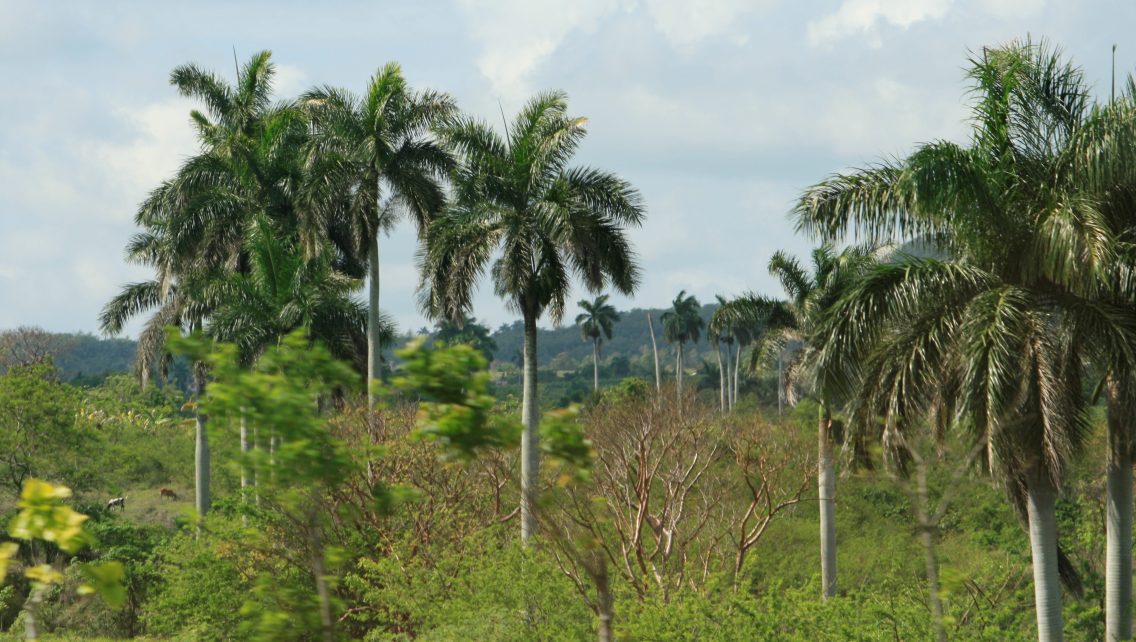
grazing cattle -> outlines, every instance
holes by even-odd
[[[125,508],[125,502],[128,497],[124,496],[122,497],[117,497],[110,499],[107,503],[107,510],[117,507],[124,512]]]
[[[173,500],[178,500],[179,498],[176,492],[169,488],[163,487],[159,490],[161,498],[169,498]]]

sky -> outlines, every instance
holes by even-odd
[[[1049,39],[1083,67],[1098,96],[1108,98],[1113,43],[1118,78],[1136,69],[1136,40],[1125,37],[1136,22],[1136,4],[1128,1],[982,0],[420,0],[416,2],[169,2],[0,0],[0,329],[32,324],[53,331],[98,332],[97,313],[124,284],[147,279],[147,269],[125,263],[122,249],[137,230],[132,219],[144,196],[198,149],[187,116],[195,104],[178,96],[167,80],[171,69],[188,61],[233,79],[234,57],[243,62],[259,50],[272,50],[279,98],[293,97],[313,85],[334,85],[361,93],[373,72],[389,60],[399,61],[412,86],[449,92],[464,110],[497,126],[538,90],[564,89],[571,115],[588,117],[588,134],[574,162],[616,172],[641,190],[648,211],[642,227],[629,231],[644,277],[634,298],[612,297],[618,307],[665,307],[681,289],[705,301],[750,291],[776,296],[779,288],[765,270],[769,256],[778,249],[804,256],[813,242],[794,233],[789,213],[800,191],[830,174],[906,153],[921,141],[967,139],[966,63],[972,52],[1028,36]],[[407,331],[427,324],[415,306],[415,233],[406,223],[382,241],[382,307]],[[473,313],[492,327],[515,320],[483,279]],[[132,337],[142,325],[141,317],[124,334]],[[570,301],[590,296],[577,287]]]

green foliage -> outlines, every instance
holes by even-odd
[[[435,331],[431,334],[432,338],[450,345],[461,343],[470,345],[482,353],[487,362],[491,362],[498,347],[488,328],[478,322],[472,317],[465,317],[460,324],[444,319],[435,323]]]
[[[18,505],[19,510],[9,526],[7,535],[18,540],[23,540],[28,551],[23,575],[31,583],[22,616],[25,620],[28,638],[37,638],[40,630],[39,619],[44,598],[65,582],[65,575],[48,556],[49,546],[72,556],[92,544],[95,540],[83,526],[89,517],[73,510],[63,502],[72,495],[69,488],[30,478],[24,484]],[[112,607],[120,607],[126,599],[126,591],[122,584],[124,573],[122,565],[115,561],[80,563],[77,568],[84,581],[76,587],[79,595],[98,594]],[[10,560],[20,550],[17,544],[7,542],[0,545],[0,585],[4,580]]]
[[[11,367],[0,379],[0,482],[14,495],[20,492],[26,480],[35,477],[69,481],[73,486],[83,487],[89,480],[75,474],[87,468],[81,465],[81,449],[90,447],[91,435],[82,435],[76,426],[79,395],[77,390],[58,381],[57,370],[48,362]]]
[[[431,564],[405,564],[392,557],[369,559],[362,562],[359,575],[349,581],[366,589],[360,602],[364,609],[360,616],[369,623],[366,640],[456,640],[463,639],[508,640],[578,640],[592,637],[591,614],[578,599],[566,599],[574,589],[546,552],[503,541],[504,535],[499,528],[465,539],[448,550],[439,551],[440,557]]]
[[[466,459],[472,458],[481,449],[511,446],[518,443],[521,428],[518,422],[493,412],[495,400],[489,393],[489,377],[486,360],[480,351],[467,344],[445,345],[439,342],[429,347],[421,337],[396,354],[403,359],[403,375],[395,379],[394,384],[397,389],[420,396],[421,427],[418,432],[422,438],[441,441],[450,455]]]
[[[216,519],[211,525],[211,537],[199,543],[190,532],[176,535],[159,549],[152,563],[152,572],[157,578],[144,605],[142,618],[148,632],[153,635],[206,641],[236,639],[241,622],[241,607],[249,596],[250,580],[242,571],[244,565],[239,547],[224,543],[222,538],[231,537],[233,542],[239,541],[240,533]]]

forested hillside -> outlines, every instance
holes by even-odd
[[[624,356],[630,359],[650,359],[651,341],[646,316],[652,314],[661,360],[671,354],[670,347],[662,338],[660,317],[665,310],[634,308],[628,311],[619,311],[620,317],[615,325],[612,338],[603,342],[602,353],[604,357]],[[553,358],[562,354],[575,362],[590,361],[592,354],[591,344],[581,338],[580,331],[572,322],[578,310],[571,305],[560,328],[541,328],[538,343],[538,361],[543,366],[548,366]],[[508,325],[502,325],[492,332],[492,336],[498,347],[497,360],[515,360],[523,345],[523,326],[520,320]],[[707,325],[717,306],[708,304],[701,307],[700,316]],[[709,350],[704,341],[694,349],[701,351]]]

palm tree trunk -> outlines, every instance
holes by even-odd
[[[1055,506],[1057,491],[1048,475],[1044,472],[1036,469],[1027,477],[1027,508],[1033,567],[1036,612],[1039,642],[1059,642],[1063,640],[1063,619],[1058,569],[1057,536]]]
[[[657,344],[653,327],[652,315],[648,312],[647,316],[654,358],[654,362],[656,379],[656,393],[658,394],[661,390],[661,374],[660,367]]]
[[[595,338],[593,341],[593,350],[594,372],[594,391],[598,393],[598,385],[599,381],[598,374],[599,344],[599,339]]]
[[[782,371],[783,367],[783,352],[779,349],[778,356],[778,368],[777,372],[778,378],[777,385],[778,407],[778,416],[781,417],[783,413],[784,392],[783,377]]]
[[[740,362],[742,351],[742,346],[739,342],[738,350],[735,357],[734,370],[732,381],[732,391],[730,401],[731,410],[736,405],[738,394],[738,386],[740,370]]]
[[[368,263],[369,279],[368,324],[367,332],[368,346],[368,363],[367,367],[368,387],[368,409],[373,410],[376,399],[375,383],[381,376],[381,348],[379,340],[380,321],[379,306],[380,283],[379,276],[379,237],[378,232],[369,249],[369,258]]]
[[[524,318],[524,334],[522,419],[524,426],[521,448],[521,520],[522,540],[527,542],[536,530],[536,506],[539,472],[538,428],[540,412],[537,394],[537,338],[536,315],[526,312]]]
[[[681,402],[682,391],[684,358],[683,360],[684,344],[680,341],[678,345],[676,360],[676,372],[677,394]]]
[[[247,424],[244,408],[240,408],[239,429],[240,451],[241,454],[240,473],[241,504],[246,504],[248,501],[248,495],[251,484],[250,473],[248,462],[248,454],[250,450],[249,434]],[[243,526],[247,526],[247,512],[241,516]]]
[[[722,358],[722,353],[721,344],[715,346],[717,359],[719,367],[720,383],[720,409],[723,414],[727,412],[727,389],[729,386],[727,371],[724,366]],[[727,351],[727,359],[729,359],[729,354]]]
[[[836,541],[835,518],[835,479],[831,430],[831,417],[827,408],[822,404],[818,424],[818,483],[822,588],[822,597],[826,599],[836,596]]]
[[[260,506],[259,485],[259,481],[255,471],[252,473],[252,485],[255,504],[258,508]],[[259,429],[254,425],[252,439],[252,448],[259,450],[263,448],[263,447],[259,439]]]
[[[247,459],[250,449],[249,434],[244,409],[241,408],[239,423],[239,428],[240,450],[242,458],[240,466],[240,487],[244,499],[247,489],[251,484]]]
[[[929,596],[933,625],[937,642],[946,642],[948,638],[944,625],[944,615],[940,592],[937,559],[935,551],[935,534],[937,526],[931,516],[927,477],[927,467],[925,462],[921,459],[916,462],[917,485],[916,490],[916,508],[924,554]]]
[[[1110,374],[1107,380],[1109,453],[1106,480],[1107,512],[1106,537],[1106,641],[1112,642],[1132,639],[1132,542],[1133,508],[1132,435],[1126,420],[1125,405],[1126,391],[1117,377]]]
[[[196,417],[195,436],[195,507],[200,521],[204,518],[210,507],[210,453],[206,428],[206,416],[200,411],[200,404],[205,397],[206,380],[202,364],[195,364],[194,372],[198,406],[195,412]],[[198,532],[200,533],[201,527],[199,522]]]

